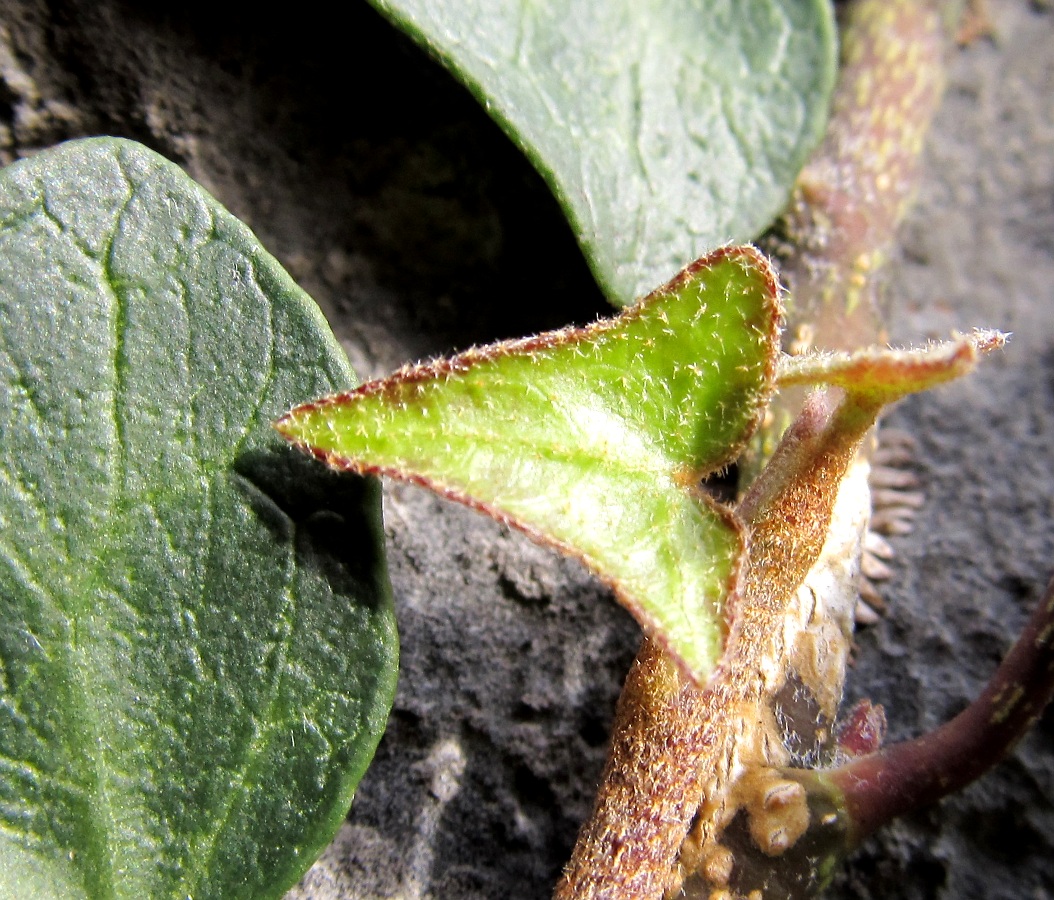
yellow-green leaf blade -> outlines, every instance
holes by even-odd
[[[731,461],[755,425],[767,399],[774,371],[779,310],[775,277],[757,251],[743,248],[721,251],[691,267],[669,285],[615,319],[468,352],[453,359],[404,370],[383,381],[297,408],[278,424],[285,436],[336,466],[362,471],[377,471],[418,482],[483,509],[578,557],[614,586],[621,600],[701,678],[711,667],[721,646],[724,600],[735,573],[741,539],[731,517],[697,489],[699,477]]]

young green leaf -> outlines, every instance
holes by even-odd
[[[136,144],[103,138],[65,145],[0,172],[0,768],[0,896],[41,898],[277,897],[298,878],[336,830],[383,728],[394,690],[396,639],[382,552],[376,484],[324,476],[279,441],[267,422],[299,396],[351,386],[354,378],[318,310],[244,228],[174,166]]]
[[[779,307],[775,277],[762,256],[751,248],[722,250],[688,268],[678,278],[617,318],[466,352],[450,360],[404,369],[385,380],[293,409],[276,427],[289,439],[337,468],[386,474],[427,485],[444,494],[484,510],[579,558],[614,587],[619,599],[702,680],[722,649],[724,600],[735,577],[743,539],[731,515],[702,493],[699,478],[733,460],[756,424],[770,393],[777,351]]]
[[[380,10],[441,59],[462,80],[531,159],[560,200],[600,284],[615,304],[626,305],[691,261],[723,243],[753,239],[784,208],[797,173],[822,134],[835,72],[835,31],[830,0],[755,0],[733,3],[619,0],[574,0],[560,4],[506,0],[370,0]]]

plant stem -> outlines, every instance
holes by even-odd
[[[948,34],[939,12],[940,3],[923,0],[859,0],[846,6],[842,19],[842,62],[829,126],[822,146],[800,174],[793,199],[779,227],[785,243],[774,247],[789,287],[787,337],[795,348],[850,349],[874,343],[882,337],[883,320],[876,274],[888,256],[899,224],[914,199],[924,139],[944,89]]]
[[[767,749],[779,740],[777,727],[765,713],[767,669],[783,647],[785,606],[822,550],[840,482],[876,412],[846,402],[836,409],[823,394],[816,394],[786,437],[772,465],[740,507],[752,535],[721,672],[702,690],[682,675],[677,665],[654,643],[646,640],[627,681],[618,707],[612,747],[592,818],[584,827],[565,875],[555,891],[556,899],[614,897],[659,898],[679,888],[681,875],[676,858],[697,814],[706,810],[714,821],[704,820],[704,843],[708,848],[729,804],[727,794],[740,763],[764,759]]]
[[[1021,634],[979,697],[957,716],[934,731],[913,740],[892,745],[873,754],[855,760],[825,775],[840,790],[851,822],[851,839],[857,843],[886,821],[936,801],[966,786],[1005,757],[1038,719],[1054,694],[1054,579]]]
[[[793,355],[813,350],[849,350],[886,341],[885,321],[888,313],[882,294],[881,270],[893,247],[897,228],[914,200],[920,171],[922,146],[944,90],[946,64],[961,3],[956,0],[854,0],[843,7],[840,17],[841,63],[827,130],[821,145],[802,171],[786,211],[761,244],[774,259],[788,289],[784,349]],[[759,432],[750,453],[739,463],[742,483],[752,481],[801,407],[803,391],[783,391],[772,403],[770,425]]]

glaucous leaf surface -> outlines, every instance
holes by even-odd
[[[320,313],[248,231],[174,166],[134,143],[97,138],[61,146],[0,172],[0,704],[0,896],[30,898],[276,897],[298,878],[336,830],[384,727],[394,688],[397,645],[380,535],[376,484],[331,476],[287,449],[268,422],[297,399],[352,386],[354,377]]]
[[[723,606],[738,564],[743,539],[732,516],[700,490],[700,477],[732,461],[757,422],[770,393],[777,349],[779,306],[774,275],[765,260],[750,247],[722,250],[686,269],[677,279],[614,319],[469,351],[451,359],[401,370],[385,380],[296,408],[277,424],[284,436],[338,468],[383,473],[419,483],[484,510],[579,558],[613,586],[620,600],[701,679],[720,654],[724,630]]]
[[[783,209],[798,171],[822,134],[836,66],[835,31],[830,0],[603,0],[540,0],[371,0],[372,4],[423,44],[462,80],[531,159],[555,192],[601,285],[613,302],[622,306],[666,280],[688,262],[721,245],[755,238]]]

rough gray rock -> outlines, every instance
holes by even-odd
[[[311,2],[269,13],[243,0],[196,0],[166,9],[133,0],[4,0],[0,4],[0,157],[6,161],[66,138],[104,132],[138,139],[178,162],[253,228],[325,310],[362,376],[378,375],[406,361],[608,313],[543,183],[466,93],[361,2],[342,9]],[[954,714],[980,689],[1050,576],[1054,554],[1054,268],[1054,13],[1048,4],[998,0],[991,5],[998,34],[960,52],[928,157],[928,174],[889,283],[898,306],[896,340],[910,342],[981,324],[1013,330],[1011,346],[970,380],[904,403],[889,418],[915,435],[928,499],[915,534],[898,540],[890,617],[863,633],[849,693],[886,703],[893,738],[915,735]],[[546,898],[590,802],[618,689],[639,639],[634,625],[579,568],[480,517],[414,489],[390,485],[385,501],[390,560],[403,640],[402,678],[391,724],[338,839],[291,898]],[[1054,716],[1048,713],[1009,761],[963,794],[886,830],[857,853],[830,893],[831,898],[1054,898]]]

